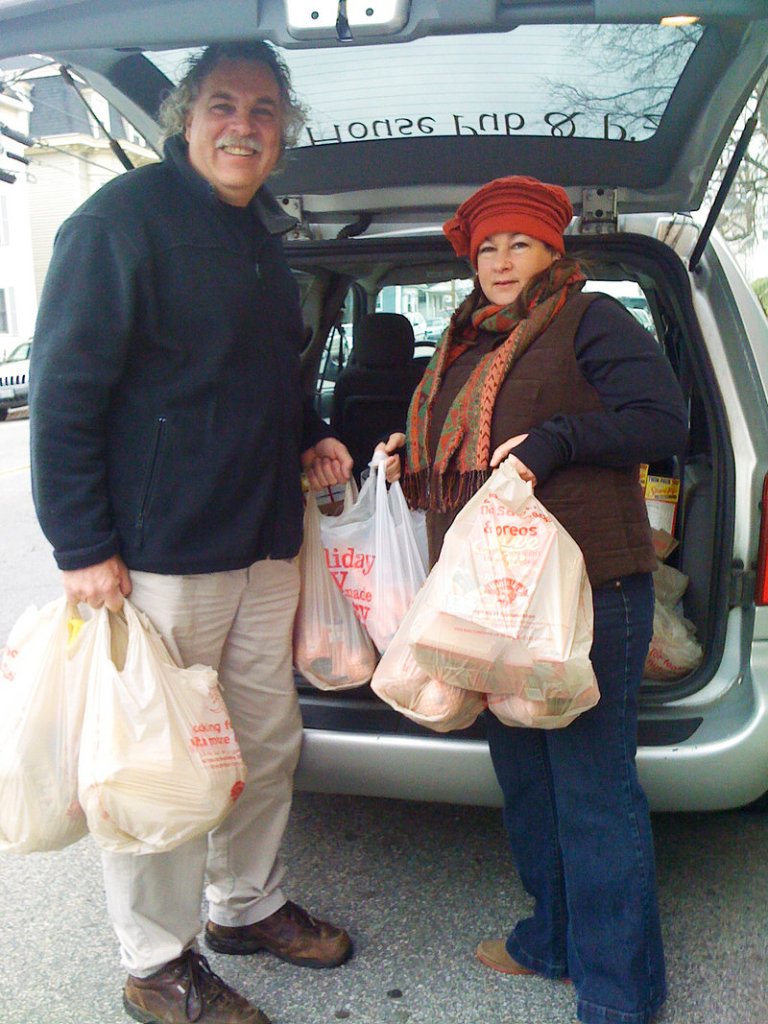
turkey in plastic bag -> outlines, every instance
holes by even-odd
[[[214,669],[200,665],[183,668],[177,665],[148,619],[126,600],[119,616],[102,608],[95,614],[95,645],[90,669],[79,764],[79,795],[91,832],[100,848],[119,853],[150,853],[170,850],[193,837],[210,831],[228,815],[244,786],[246,770]]]
[[[438,732],[446,732],[470,727],[485,707],[483,695],[432,678],[416,663],[409,640],[412,622],[420,617],[422,606],[429,601],[430,576],[407,613],[388,648],[382,656],[371,681],[372,690],[383,700],[410,720]]]
[[[376,655],[369,637],[334,580],[327,566],[320,530],[320,514],[313,492],[307,492],[304,520],[304,538],[299,558],[300,578],[300,596],[294,627],[294,666],[303,676],[319,689],[342,689],[360,686],[370,681],[376,662]]]
[[[425,586],[429,593],[410,622],[409,639],[415,660],[429,677],[456,686],[488,694],[488,707],[505,723],[548,728],[563,727],[599,700],[599,692],[590,659],[593,619],[591,590],[580,549],[560,524],[534,496],[531,485],[522,481],[509,460],[499,467],[460,512],[446,534],[440,556]]]
[[[90,638],[76,611],[63,597],[38,609],[30,607],[23,613],[10,632],[0,663],[0,850],[17,853],[60,850],[82,838],[87,832],[86,820],[78,799],[77,766],[87,679],[87,667]]]

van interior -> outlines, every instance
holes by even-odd
[[[621,300],[664,349],[679,379],[689,407],[690,435],[686,456],[647,467],[649,474],[681,481],[673,527],[674,547],[664,562],[689,578],[681,608],[704,652],[699,666],[678,679],[646,679],[641,694],[645,714],[640,729],[640,743],[654,745],[679,741],[692,734],[699,722],[698,718],[654,719],[653,707],[694,693],[710,678],[722,654],[727,610],[738,573],[726,560],[733,528],[733,460],[722,402],[694,312],[688,274],[679,256],[666,241],[625,230],[615,234],[566,236],[568,252],[580,256],[589,280],[586,288],[606,291]],[[325,419],[333,421],[336,381],[355,363],[359,326],[374,314],[393,310],[410,319],[414,337],[411,359],[417,380],[439,336],[426,325],[442,325],[471,285],[471,268],[455,257],[443,237],[348,238],[340,242],[288,243],[289,260],[300,283],[305,321],[311,328],[311,337],[302,357],[305,386],[314,390],[316,406]],[[298,678],[306,727],[404,733],[424,731],[377,700],[368,687],[340,693],[319,692]],[[377,418],[379,437],[405,426],[404,410],[414,385],[401,382],[396,394],[386,380],[378,397],[390,410]],[[470,730],[448,734],[453,739],[482,734],[480,719]],[[377,400],[369,394],[361,399],[372,404]]]

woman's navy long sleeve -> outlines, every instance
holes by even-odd
[[[583,316],[574,340],[574,349],[579,368],[599,397],[604,409],[577,415],[559,415],[532,429],[524,442],[514,448],[514,454],[543,482],[557,469],[573,463],[588,463],[616,467],[654,461],[684,451],[688,429],[686,405],[678,382],[666,357],[655,339],[616,301],[607,296],[594,301]]]

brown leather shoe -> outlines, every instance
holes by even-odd
[[[537,972],[522,966],[507,953],[505,941],[501,940],[483,940],[476,949],[476,957],[486,966],[505,974],[516,975],[531,975]]]
[[[329,923],[315,919],[299,906],[289,901],[277,911],[265,919],[244,927],[226,927],[209,921],[205,930],[205,942],[212,949],[220,953],[236,955],[248,955],[266,949],[279,958],[294,965],[320,968],[338,966],[348,959],[352,951],[351,940],[346,931]]]
[[[212,971],[205,957],[194,950],[187,950],[181,957],[169,963],[159,971],[146,978],[137,978],[129,975],[123,994],[124,1008],[131,1017],[142,1024],[191,1024],[196,1021],[202,1024],[271,1024],[264,1013],[238,994]]]
[[[476,949],[476,958],[486,966],[501,973],[518,976],[537,975],[536,971],[527,968],[515,961],[507,952],[505,940],[483,940]],[[570,984],[570,978],[561,978],[557,980]]]

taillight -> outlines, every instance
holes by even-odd
[[[768,473],[764,479],[762,497],[760,533],[758,554],[756,588],[755,601],[756,605],[768,605],[768,480]]]

